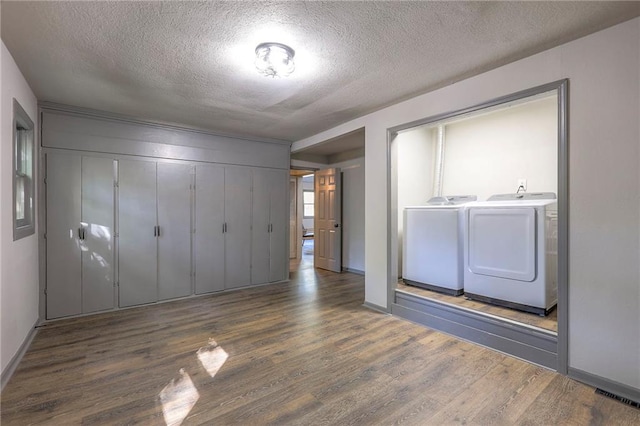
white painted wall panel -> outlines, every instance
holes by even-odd
[[[452,124],[446,126],[445,159],[444,166],[443,195],[469,194],[478,196],[478,200],[485,200],[493,194],[516,192],[518,178],[527,178],[527,192],[557,192],[557,96],[543,99]]]

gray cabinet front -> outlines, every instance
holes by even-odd
[[[119,306],[124,307],[158,301],[157,272],[157,246],[156,163],[151,161],[120,160],[118,165],[119,181]]]
[[[114,160],[109,158],[82,157],[82,243],[81,247],[82,259],[82,296],[83,312],[94,312],[114,308],[114,252],[113,248],[114,236]]]
[[[270,218],[271,228],[269,244],[270,262],[269,282],[285,280],[288,278],[289,265],[287,249],[288,213],[288,172],[280,170],[272,170],[270,173]]]
[[[251,169],[239,167],[225,167],[225,195],[224,199],[225,211],[225,256],[226,288],[235,288],[250,285],[251,281],[251,188],[252,178]]]
[[[46,315],[48,319],[58,318],[82,313],[82,289],[80,245],[81,229],[80,230],[81,156],[75,155],[47,154],[46,159],[47,165],[46,193],[47,216],[46,250],[47,254]]]
[[[46,298],[47,318],[51,319],[112,309],[114,305],[114,160],[109,158],[90,157],[66,153],[46,153],[47,172],[46,189],[47,223],[46,241],[47,289]]]
[[[191,274],[191,166],[187,164],[163,163],[157,163],[158,240],[158,298],[163,300],[192,295]]]
[[[195,173],[195,228],[194,243],[195,265],[195,288],[196,294],[225,290],[225,206],[224,201],[225,171],[224,167],[208,165],[197,165]]]
[[[47,176],[46,183],[46,283],[47,318],[51,319],[149,303],[182,297],[284,280],[288,271],[286,247],[287,223],[287,171],[281,170],[137,159],[118,159],[52,150],[46,153]]]
[[[286,239],[288,219],[287,188],[288,174],[283,170],[254,169],[253,174],[252,235],[252,256],[251,279],[252,284],[256,284],[279,281],[286,279],[288,261]]]

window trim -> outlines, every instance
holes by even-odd
[[[302,198],[303,204],[303,219],[314,219],[315,215],[315,198],[313,203],[305,203],[304,200],[304,194],[306,193],[310,193],[314,194],[314,198],[315,197],[314,190],[303,189],[303,194]],[[307,204],[312,204],[314,207],[314,215],[310,216],[304,215],[304,210],[305,205],[309,205]]]
[[[35,233],[35,212],[36,208],[35,185],[35,168],[36,156],[35,145],[34,124],[26,112],[15,98],[13,98],[12,141],[12,194],[13,240],[16,241]],[[30,148],[31,154],[30,170],[22,170],[23,180],[26,184],[24,190],[30,200],[29,208],[25,210],[25,217],[22,219],[18,219],[16,205],[17,198],[18,170],[18,137],[22,134],[23,139],[21,142],[21,148]],[[19,132],[19,127],[23,129],[25,133]]]

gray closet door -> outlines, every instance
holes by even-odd
[[[119,226],[119,303],[122,307],[158,301],[157,276],[157,246],[156,229],[157,221],[156,198],[156,163],[147,161],[121,160],[118,165],[119,175],[119,200],[118,204]]]
[[[250,285],[251,281],[250,267],[251,263],[251,192],[252,174],[251,169],[239,167],[225,167],[225,221],[226,225],[225,242],[225,288],[235,288]]]
[[[271,173],[267,170],[253,169],[252,209],[251,273],[251,284],[257,284],[269,282],[270,268],[270,236],[271,232],[270,209]]]
[[[114,308],[114,279],[113,275],[114,265],[113,245],[114,217],[114,160],[107,158],[82,157],[82,225],[83,229],[82,246],[82,299],[83,313],[92,312]]]
[[[82,242],[79,237],[81,233],[80,226],[81,172],[81,157],[77,155],[46,153],[47,168],[46,193],[47,231],[46,236],[47,292],[46,296],[47,304],[47,320],[82,313],[82,293],[81,258],[80,253]]]
[[[191,172],[192,166],[187,164],[164,163],[160,162],[157,167],[158,224],[159,228],[158,245],[158,298],[162,300],[185,296],[192,294],[191,277]]]
[[[271,229],[269,243],[269,251],[270,255],[269,260],[269,282],[285,280],[288,278],[289,263],[288,258],[287,235],[289,221],[288,218],[288,203],[287,196],[289,175],[287,171],[274,171],[269,171],[270,203],[270,217]]]
[[[224,168],[220,167],[204,165],[197,165],[195,179],[196,184],[195,195],[195,237],[194,245],[196,294],[200,294],[217,291],[224,290],[225,286],[225,250],[224,221],[224,187],[225,183]]]

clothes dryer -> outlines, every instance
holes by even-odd
[[[457,296],[463,294],[463,240],[462,236],[464,204],[477,200],[477,196],[460,196],[438,197],[431,198],[425,206],[412,206],[404,208],[403,239],[403,281],[407,284]]]
[[[505,306],[546,316],[557,304],[557,201],[554,193],[532,193],[530,194],[504,194],[491,196],[487,201],[466,204],[464,227],[465,231],[464,256],[464,264],[465,294],[468,298]]]

